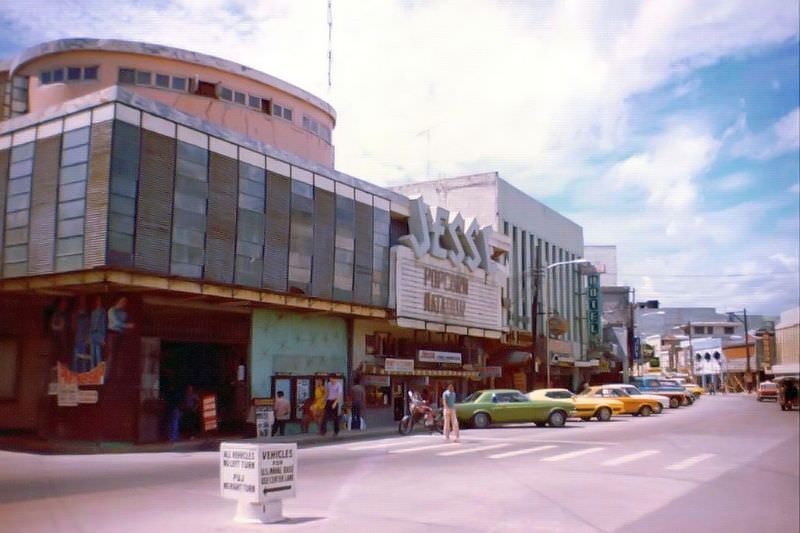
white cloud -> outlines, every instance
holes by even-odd
[[[800,192],[800,183],[795,183],[787,189],[787,192],[795,194],[799,194]]]
[[[747,172],[737,172],[722,177],[713,181],[712,184],[712,188],[724,192],[731,192],[743,189],[747,187],[753,183],[753,178]]]
[[[796,152],[800,147],[800,108],[795,108],[781,118],[766,130],[757,134],[751,133],[745,124],[741,132],[740,138],[733,144],[731,151],[733,155],[761,160],[766,160],[790,152]]]

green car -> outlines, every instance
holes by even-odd
[[[541,427],[547,424],[553,427],[560,427],[564,425],[568,417],[575,416],[573,401],[549,399],[538,399],[532,400],[517,390],[511,389],[489,389],[477,391],[469,395],[461,402],[456,404],[456,411],[459,422],[477,428],[485,428],[494,423],[521,423],[532,422]]]

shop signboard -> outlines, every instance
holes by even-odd
[[[379,387],[390,387],[390,376],[372,375],[363,375],[361,378],[362,385],[366,386]]]
[[[271,398],[254,398],[253,400],[255,415],[257,438],[268,438],[270,435],[271,428],[274,423],[274,400]]]
[[[450,352],[427,350],[418,350],[418,361],[423,362],[443,363],[462,364],[462,354],[457,352]]]
[[[201,401],[201,405],[203,424],[203,428],[205,432],[217,430],[218,426],[216,400],[216,394],[207,394],[202,396]]]
[[[474,368],[480,373],[480,378],[498,378],[502,377],[502,366],[487,366],[485,367],[478,367]]]
[[[386,372],[413,372],[414,368],[414,359],[404,359],[386,358],[384,368]]]

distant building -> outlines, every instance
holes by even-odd
[[[800,307],[796,307],[781,313],[779,322],[775,327],[777,359],[775,364],[771,367],[771,373],[776,376],[785,375],[800,375]]]
[[[584,245],[584,257],[590,260],[600,273],[600,282],[602,287],[611,286],[618,286],[617,263],[617,247],[614,245]]]

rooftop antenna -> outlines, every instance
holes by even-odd
[[[327,78],[328,86],[328,93],[330,94],[331,89],[332,85],[332,26],[333,22],[332,9],[332,0],[328,0],[328,25],[329,29],[328,40],[328,74]]]

